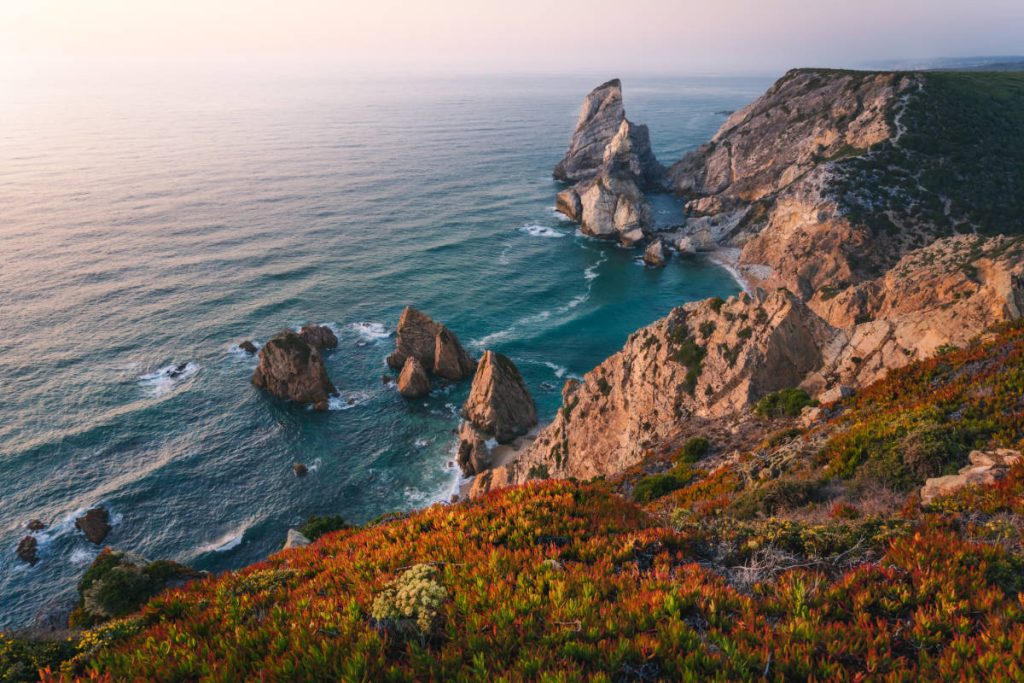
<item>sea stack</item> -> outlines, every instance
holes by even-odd
[[[618,240],[631,247],[653,228],[651,210],[642,192],[663,188],[665,170],[657,161],[650,146],[649,134],[646,126],[634,124],[626,118],[622,100],[621,81],[614,79],[597,87],[584,99],[579,118],[566,155],[554,169],[554,178],[575,184],[557,195],[556,209],[581,225],[582,232],[593,236]]]
[[[337,337],[332,329],[325,325],[318,325],[310,323],[301,328],[299,335],[311,344],[319,349],[332,349],[337,347],[338,343]]]
[[[456,335],[443,325],[434,321],[427,315],[408,305],[401,314],[398,325],[395,351],[387,359],[388,366],[396,370],[403,370],[408,358],[415,358],[424,369],[438,376],[451,381],[460,381],[472,375],[476,367],[476,363],[462,347]]]
[[[537,422],[537,414],[534,402],[518,369],[508,357],[493,351],[486,351],[481,358],[469,396],[462,409],[462,416],[466,419],[460,431],[457,460],[465,475],[475,474],[490,467],[488,441],[506,444],[527,433]]]
[[[94,544],[99,545],[102,543],[110,532],[112,528],[109,522],[109,512],[102,506],[90,509],[83,515],[75,519],[75,526],[82,531],[88,540]]]
[[[405,398],[416,398],[426,396],[430,391],[429,379],[425,370],[420,362],[414,356],[408,356],[405,361],[397,382],[398,391]]]
[[[258,365],[252,377],[253,384],[279,398],[291,400],[301,404],[312,404],[315,410],[327,411],[329,396],[336,395],[337,391],[328,376],[319,350],[303,336],[290,330],[285,330],[270,340],[260,349]]]

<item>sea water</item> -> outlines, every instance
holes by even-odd
[[[684,302],[739,291],[726,271],[700,258],[676,258],[664,269],[644,268],[635,252],[585,237],[551,210],[559,186],[550,174],[567,145],[583,95],[607,77],[365,79],[322,75],[36,81],[3,84],[0,123],[0,627],[24,626],[42,607],[68,601],[82,572],[99,550],[74,530],[74,516],[99,503],[113,512],[113,530],[105,544],[218,572],[257,561],[280,547],[287,529],[313,514],[339,514],[354,523],[448,499],[459,478],[452,461],[453,433],[469,383],[436,387],[428,398],[408,401],[381,380],[401,309],[411,303],[451,328],[474,356],[489,348],[511,356],[522,372],[545,420],[555,414],[564,380],[582,375],[620,347],[630,333]],[[771,78],[625,78],[624,95],[629,118],[649,125],[656,154],[667,165],[709,138],[728,114],[760,94]],[[248,382],[257,361],[236,348],[242,339],[263,343],[278,331],[310,322],[328,324],[339,334],[339,347],[325,354],[328,372],[342,393],[323,414],[273,399]],[[16,559],[15,548],[33,517],[49,525],[38,535],[40,562],[32,568]],[[671,196],[653,201],[659,224],[679,223],[680,207]],[[308,465],[308,476],[295,477],[293,461]]]

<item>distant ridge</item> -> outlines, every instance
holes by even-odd
[[[859,64],[860,68],[879,70],[916,70],[949,71],[953,70],[966,71],[1013,71],[1024,70],[1024,56],[1020,55],[953,57],[939,58],[891,60],[876,60]]]

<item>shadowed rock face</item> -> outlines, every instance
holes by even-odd
[[[300,335],[312,345],[320,349],[332,349],[337,347],[338,341],[337,337],[331,328],[325,325],[307,324],[301,328]]]
[[[443,325],[434,321],[429,316],[407,305],[400,318],[397,329],[396,350],[386,358],[388,365],[392,368],[398,370],[403,368],[407,358],[414,357],[422,367],[440,377],[453,381],[459,381],[473,374],[477,364],[462,347],[456,335]]]
[[[556,200],[556,209],[580,224],[583,232],[597,237],[614,238],[629,234],[622,242],[632,244],[639,240],[653,225],[650,210],[642,191],[662,188],[664,170],[652,153],[647,126],[633,124],[625,116],[620,82],[616,79],[595,88],[585,99],[567,154],[554,170],[554,176],[563,181],[575,183],[574,187],[561,191]]]
[[[102,507],[97,507],[89,510],[83,515],[75,519],[75,526],[82,531],[88,540],[97,545],[101,544],[110,532],[109,515],[108,511]]]
[[[260,349],[258,365],[252,377],[253,384],[279,398],[294,401],[301,404],[312,404],[315,409],[321,411],[327,410],[330,396],[335,395],[337,391],[328,376],[323,361],[317,348],[299,334],[286,330],[271,339]]]
[[[426,396],[430,391],[430,386],[429,379],[425,370],[418,360],[412,356],[407,357],[397,382],[398,391],[403,396],[407,398],[415,398]]]
[[[500,443],[509,443],[517,437],[526,434],[537,422],[536,407],[521,375],[513,362],[502,354],[487,350],[482,357],[468,398],[462,409],[462,416],[481,431],[492,436]]]

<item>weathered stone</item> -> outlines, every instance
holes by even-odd
[[[660,240],[654,240],[649,244],[644,253],[643,260],[648,266],[657,267],[665,267],[668,257],[668,253]]]
[[[475,361],[465,352],[456,335],[441,324],[434,321],[428,316],[408,305],[401,315],[398,323],[395,351],[387,357],[388,366],[400,371],[404,366],[407,358],[414,357],[422,367],[439,376],[452,381],[459,381],[471,375],[475,368]]]
[[[258,349],[252,341],[248,340],[244,340],[238,344],[239,348],[246,353],[252,355],[257,353]]]
[[[299,548],[307,546],[311,544],[311,540],[296,529],[289,529],[286,536],[286,540],[283,549]]]
[[[33,519],[28,522],[27,527],[28,531],[36,532],[44,530],[46,527],[45,523],[38,519]]]
[[[517,437],[527,433],[537,422],[536,407],[521,375],[513,362],[502,354],[492,351],[485,351],[480,361],[469,396],[462,409],[462,416],[484,433],[494,436],[499,443],[509,443]]]
[[[1021,461],[1021,452],[1009,449],[997,449],[988,451],[972,451],[969,456],[970,464],[962,468],[958,474],[927,479],[921,491],[921,502],[925,507],[940,497],[951,495],[968,486],[986,486],[994,484],[1006,476],[1011,467]]]
[[[469,494],[470,499],[476,499],[485,495],[490,491],[509,486],[514,482],[510,476],[509,468],[505,466],[501,466],[496,468],[486,470],[474,478],[470,487]]]
[[[850,397],[855,393],[853,388],[847,385],[839,384],[824,391],[818,395],[818,400],[824,404],[829,404]]]
[[[476,363],[465,351],[454,334],[442,326],[438,331],[435,337],[435,345],[433,373],[438,376],[453,381],[459,381],[472,375],[476,368]]]
[[[37,551],[38,543],[36,538],[32,536],[25,536],[19,543],[16,552],[19,559],[31,565],[35,565],[38,561],[38,556]]]
[[[337,336],[331,328],[325,325],[318,325],[310,323],[302,327],[299,333],[302,338],[318,349],[332,349],[337,347],[338,343]]]
[[[336,395],[337,391],[328,376],[318,349],[302,336],[289,330],[285,330],[267,342],[259,351],[259,363],[252,377],[253,384],[279,398],[291,400],[301,404],[312,404],[316,410],[324,411],[328,409],[330,395]]]
[[[85,514],[75,519],[75,525],[86,537],[91,542],[97,545],[101,544],[105,539],[112,529],[109,523],[109,513],[103,506],[88,509]]]
[[[292,466],[294,474],[298,477],[304,477],[308,472],[308,468],[305,464],[298,462],[293,462]]]
[[[406,398],[418,398],[428,395],[430,391],[430,383],[426,372],[418,360],[412,356],[406,357],[406,359],[398,379],[397,386],[399,393]]]
[[[484,471],[490,467],[491,463],[490,451],[486,445],[485,438],[470,422],[464,420],[459,432],[456,454],[456,461],[465,476],[470,476]]]

